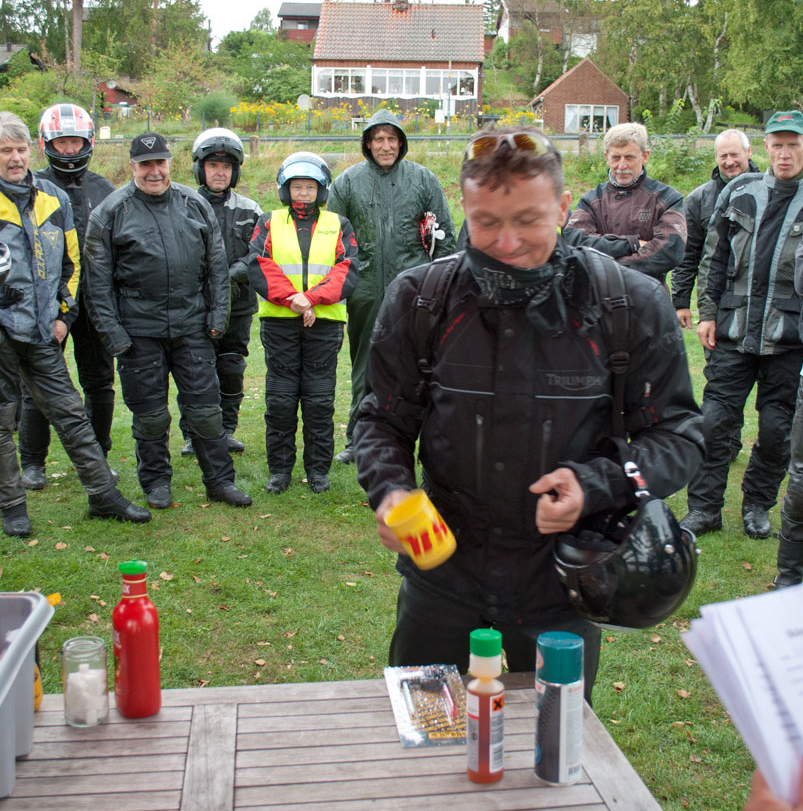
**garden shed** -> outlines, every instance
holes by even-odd
[[[601,134],[611,127],[629,120],[627,94],[596,66],[590,58],[586,57],[536,96],[530,103],[537,116],[543,120],[544,129],[555,134],[584,132]]]

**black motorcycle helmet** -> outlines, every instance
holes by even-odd
[[[203,131],[196,139],[192,147],[193,170],[196,181],[204,187],[206,183],[204,163],[207,159],[226,161],[232,164],[232,175],[229,188],[235,188],[240,175],[240,169],[244,159],[244,152],[241,140],[233,131],[225,128],[215,127]]]
[[[633,628],[646,628],[662,622],[681,605],[693,586],[697,564],[697,550],[693,533],[681,528],[667,504],[643,490],[635,513],[587,520],[577,532],[557,534],[554,552],[556,570],[574,607],[587,618],[603,624]]]

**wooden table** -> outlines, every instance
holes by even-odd
[[[161,811],[228,811],[232,809],[375,810],[429,811],[503,809],[573,809],[577,811],[661,811],[651,794],[588,706],[584,718],[584,773],[580,782],[568,788],[549,787],[533,776],[534,701],[531,673],[505,676],[505,775],[500,782],[486,787],[471,783],[465,775],[465,746],[401,749],[384,680],[164,690],[160,714],[140,721],[125,720],[113,709],[108,724],[79,730],[64,725],[62,696],[47,695],[37,716],[33,750],[28,758],[17,762],[15,791],[0,803],[0,811]]]

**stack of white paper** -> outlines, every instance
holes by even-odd
[[[682,638],[705,672],[774,793],[788,802],[795,803],[800,764],[803,759],[803,584],[764,594],[701,607],[701,618],[692,621],[690,630]]]

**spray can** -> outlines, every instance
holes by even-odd
[[[136,559],[119,564],[118,569],[123,577],[122,598],[113,612],[114,684],[117,710],[124,716],[130,718],[146,717],[159,712],[161,703],[159,648],[159,627],[157,611],[147,594],[146,572],[148,563]]]
[[[537,642],[536,673],[535,774],[540,780],[555,785],[570,785],[577,781],[582,772],[582,736],[584,691],[583,668],[583,639],[577,635],[565,632],[549,632],[539,635]]]
[[[467,775],[473,782],[490,783],[500,780],[503,776],[504,742],[504,686],[496,677],[501,674],[502,634],[494,629],[477,629],[470,633],[470,658],[469,673],[475,677],[466,687],[467,725]]]

